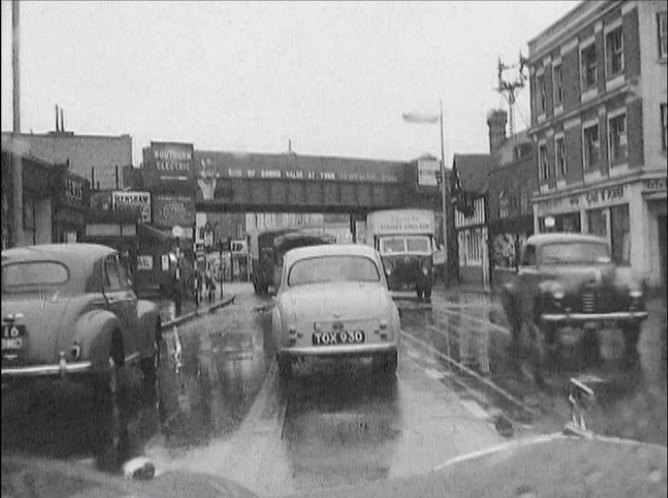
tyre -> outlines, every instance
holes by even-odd
[[[97,373],[93,381],[93,385],[96,399],[98,405],[107,406],[115,406],[117,401],[118,391],[118,367],[113,355],[114,354],[110,354],[104,371]]]
[[[624,341],[624,352],[626,358],[632,358],[639,354],[637,348],[640,336],[641,329],[639,324],[633,324],[631,325],[627,325],[622,328],[622,330]]]
[[[155,340],[154,342],[152,355],[147,358],[142,358],[140,361],[140,365],[143,375],[144,382],[152,384],[156,382],[158,373],[160,358],[160,344]]]
[[[396,372],[398,364],[398,352],[395,350],[390,352],[381,354],[374,359],[374,368],[380,373],[384,375],[394,375]]]
[[[292,366],[293,368],[293,363],[291,358],[286,355],[277,355],[277,361],[278,365],[279,375],[282,379],[288,379],[292,377],[293,371]]]

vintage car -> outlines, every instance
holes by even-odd
[[[347,244],[343,245],[319,245],[299,248],[288,251],[285,255],[281,281],[272,315],[272,336],[276,351],[280,374],[285,377],[291,376],[294,359],[310,356],[336,358],[351,357],[372,357],[374,367],[381,372],[393,374],[397,367],[397,348],[400,331],[400,323],[398,310],[389,293],[379,254],[369,246]]]
[[[513,332],[514,344],[518,344],[523,329],[527,326],[531,336],[542,341],[548,350],[557,350],[559,340],[558,330],[566,326],[581,327],[588,331],[621,328],[623,333],[627,357],[635,356],[641,329],[641,323],[647,316],[641,285],[633,278],[630,267],[616,265],[612,262],[609,245],[605,239],[593,235],[569,233],[548,233],[529,237],[523,247],[516,277],[502,287],[502,302]]]
[[[3,387],[22,380],[38,378],[66,379],[91,382],[97,394],[106,400],[115,396],[117,388],[117,368],[139,362],[146,380],[154,380],[159,359],[159,346],[161,338],[161,324],[157,306],[150,301],[138,300],[117,252],[106,246],[91,244],[52,244],[2,250],[2,358],[1,375]]]

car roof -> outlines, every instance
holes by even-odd
[[[285,261],[288,266],[298,260],[319,256],[337,256],[341,255],[362,256],[377,260],[377,255],[376,250],[369,246],[361,244],[328,244],[324,245],[316,245],[296,248],[287,252],[285,256]]]
[[[2,260],[3,264],[10,261],[14,262],[18,262],[38,260],[53,260],[65,263],[70,267],[89,267],[99,260],[116,251],[110,247],[98,244],[80,243],[63,243],[61,244],[43,244],[7,249],[2,252]]]
[[[529,244],[540,245],[553,243],[576,242],[590,242],[607,244],[607,239],[591,234],[564,232],[561,233],[548,233],[532,235],[527,239],[526,243]]]

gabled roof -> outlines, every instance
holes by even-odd
[[[459,179],[461,191],[471,193],[482,194],[487,191],[489,183],[489,176],[493,163],[493,156],[489,154],[455,154],[453,160],[453,171],[456,171]]]
[[[532,145],[532,141],[528,134],[528,130],[524,130],[506,138],[506,139],[494,153],[494,167],[501,167],[519,160],[515,158],[514,151],[515,147],[522,145]],[[520,159],[526,159],[524,157]]]

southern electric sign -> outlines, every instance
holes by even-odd
[[[145,187],[153,191],[177,191],[192,190],[194,181],[194,172],[193,161],[194,151],[193,144],[173,142],[151,142],[150,147],[143,149],[144,174]]]

